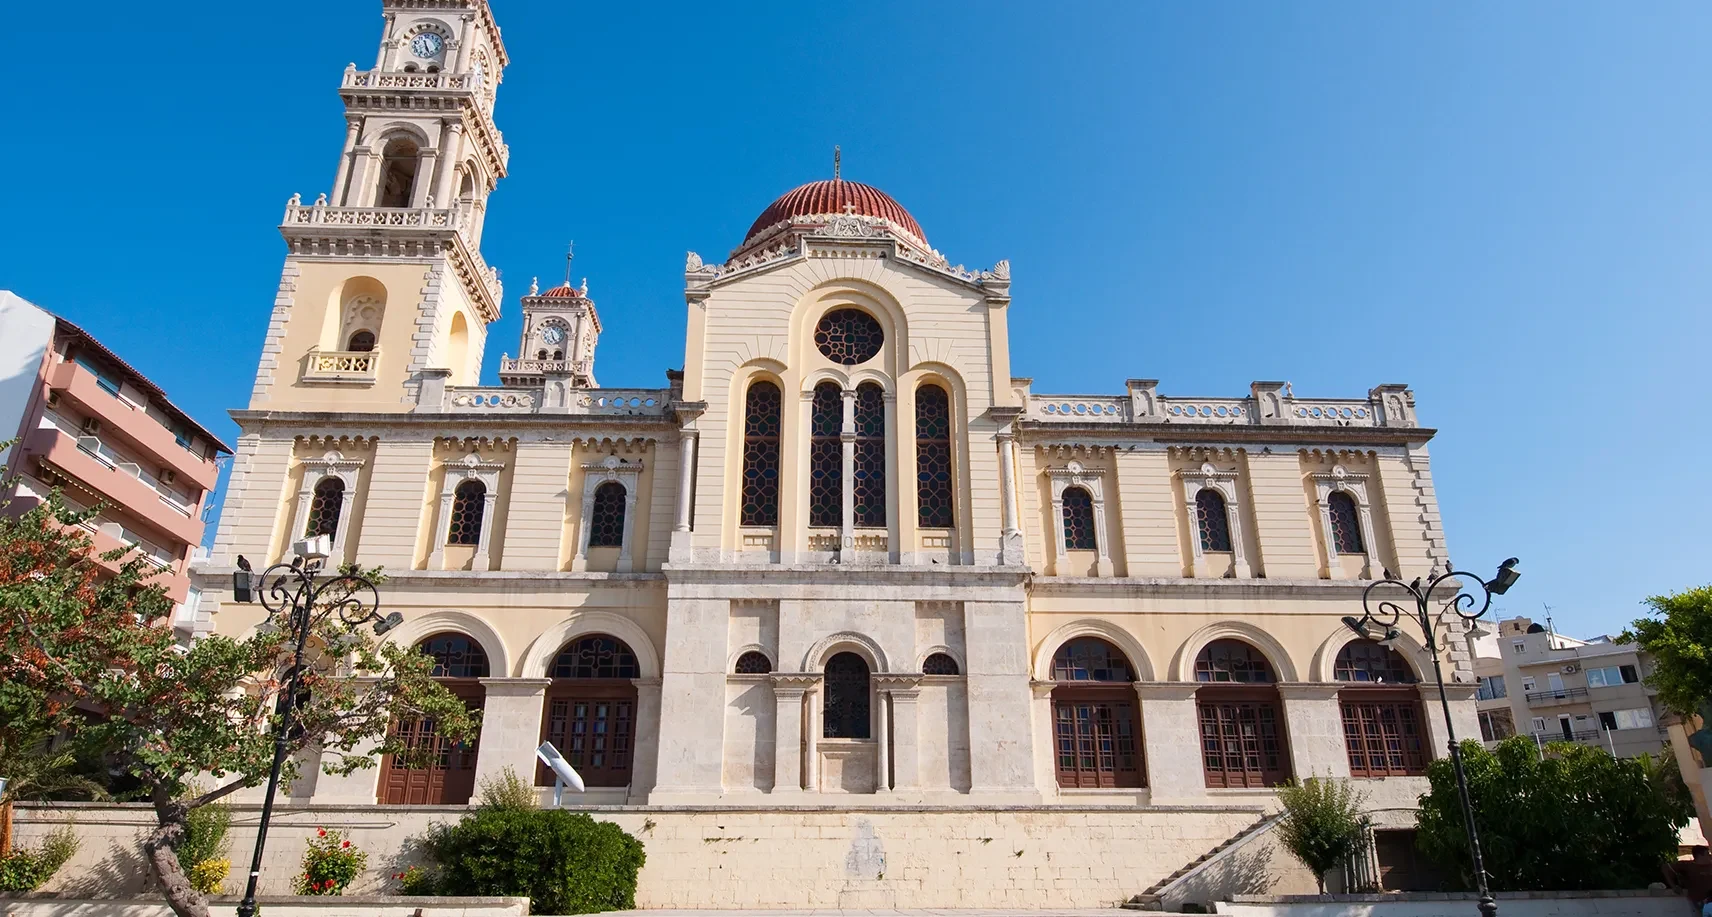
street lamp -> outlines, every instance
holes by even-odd
[[[1423,582],[1419,577],[1407,584],[1392,578],[1375,581],[1367,587],[1362,596],[1364,615],[1359,619],[1349,615],[1342,618],[1344,624],[1363,638],[1372,639],[1377,630],[1384,645],[1393,645],[1403,635],[1396,625],[1409,613],[1396,600],[1382,599],[1375,604],[1370,602],[1373,593],[1382,586],[1403,589],[1414,602],[1412,616],[1420,625],[1432,660],[1447,731],[1449,750],[1456,776],[1479,896],[1478,908],[1483,917],[1496,917],[1497,906],[1489,890],[1465,774],[1449,706],[1438,651],[1436,620],[1452,610],[1464,621],[1473,622],[1485,615],[1490,608],[1493,596],[1505,594],[1520,577],[1515,557],[1502,562],[1492,580],[1484,581],[1470,573],[1454,570],[1447,561],[1443,572]],[[1449,581],[1456,589],[1446,599],[1434,599],[1435,589]],[[1469,580],[1480,587],[1483,597],[1477,599],[1465,584]]]
[[[263,626],[284,630],[294,644],[295,662],[287,674],[281,701],[281,719],[275,733],[274,752],[245,894],[237,910],[238,917],[253,917],[257,909],[256,896],[264,848],[283,762],[287,754],[307,644],[315,624],[334,616],[349,629],[372,623],[374,634],[383,635],[402,623],[403,617],[395,612],[383,617],[379,612],[379,595],[374,583],[361,576],[345,573],[317,582],[330,550],[330,537],[323,535],[297,541],[293,547],[297,555],[289,564],[277,564],[255,577],[247,560],[239,556],[233,584],[234,601],[251,602],[257,592],[269,615]]]

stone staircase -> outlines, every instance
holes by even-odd
[[[1141,893],[1133,896],[1121,906],[1125,909],[1147,911],[1164,911],[1167,898],[1172,888],[1190,879],[1228,852],[1270,830],[1283,817],[1276,813],[1262,817],[1194,860],[1180,868]]]

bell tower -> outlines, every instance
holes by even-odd
[[[503,287],[479,251],[488,196],[505,175],[509,152],[493,119],[497,89],[509,60],[487,0],[383,0],[384,25],[373,69],[346,68],[339,90],[346,111],[346,131],[330,191],[307,203],[297,194],[288,202],[281,229],[289,250],[252,395],[251,407],[385,411],[438,410],[443,386],[475,385],[479,380],[487,326],[499,317]]]

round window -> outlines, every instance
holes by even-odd
[[[846,308],[830,311],[820,320],[815,331],[815,343],[822,354],[834,362],[848,366],[864,363],[877,355],[883,343],[883,329],[874,317],[860,309]]]

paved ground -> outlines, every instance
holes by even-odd
[[[757,917],[1114,917],[1130,913],[1116,908],[1084,909],[1067,908],[1017,909],[957,909],[931,908],[927,909],[802,909],[780,910],[752,909],[707,910],[681,909],[656,909],[608,912],[602,917],[746,917],[750,915]]]

